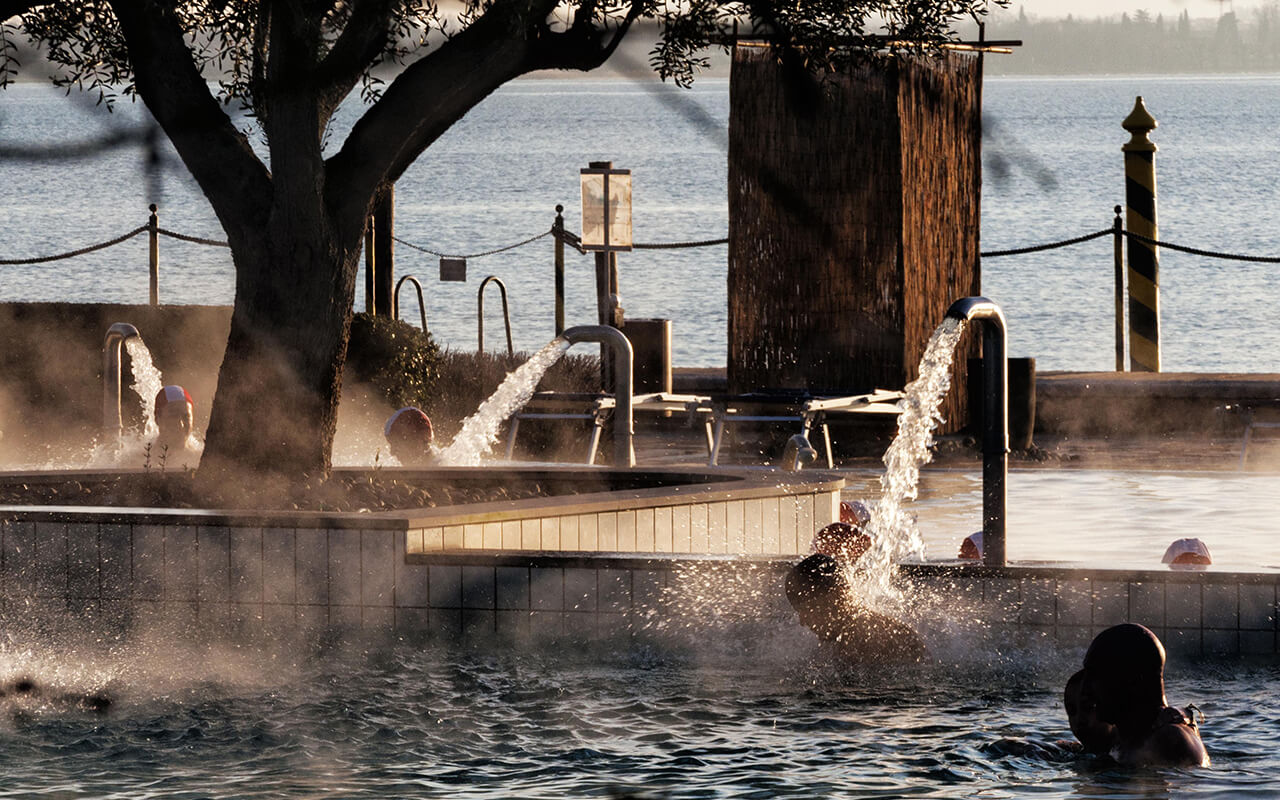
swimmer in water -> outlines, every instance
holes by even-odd
[[[155,420],[159,433],[155,441],[158,456],[163,456],[166,460],[195,453],[198,444],[193,440],[194,417],[194,409],[192,397],[181,385],[169,385],[162,388],[156,395],[154,407]]]
[[[99,714],[106,713],[112,705],[111,699],[105,695],[96,693],[90,694],[71,692],[48,693],[32,678],[24,676],[0,685],[0,701],[15,705],[12,710],[15,715],[24,715],[26,709],[21,706],[36,703],[62,709],[71,709]]]
[[[1141,625],[1126,623],[1108,628],[1096,636],[1085,655],[1084,669],[1069,681],[1064,697],[1073,731],[1091,753],[1109,744],[1108,752],[1120,763],[1141,766],[1206,766],[1211,762],[1199,734],[1194,711],[1189,712],[1167,705],[1162,674],[1166,660],[1164,647],[1153,632]],[[1071,707],[1073,699],[1076,705],[1074,720]]]
[[[786,594],[802,623],[814,631],[822,641],[832,643],[845,661],[863,663],[919,662],[928,656],[922,640],[914,630],[900,622],[863,606],[856,601],[844,567],[835,557],[816,552],[793,567],[786,579]]]
[[[413,406],[398,409],[387,421],[384,427],[384,434],[389,446],[390,453],[405,467],[429,467],[434,461],[434,454],[431,448],[433,440],[433,429],[431,421],[421,409]]]

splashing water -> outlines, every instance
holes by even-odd
[[[933,430],[942,418],[937,410],[950,385],[950,368],[955,348],[964,329],[964,321],[948,317],[935,330],[919,363],[918,378],[906,387],[898,422],[898,433],[884,454],[885,471],[880,478],[882,494],[871,510],[871,520],[868,526],[874,545],[858,562],[859,569],[853,577],[858,594],[871,606],[900,606],[906,601],[891,583],[895,564],[907,557],[923,557],[924,543],[913,517],[903,506],[917,497],[920,468],[932,459]]]
[[[155,367],[149,350],[140,337],[130,337],[124,343],[130,357],[133,380],[132,389],[139,395],[144,422],[143,437],[154,438],[159,432],[155,417],[155,398],[164,386],[161,372]]]
[[[508,375],[494,393],[481,404],[475,413],[468,417],[449,446],[438,454],[437,463],[446,466],[477,466],[497,441],[498,426],[528,402],[545,372],[561,358],[571,344],[558,336],[522,365]]]

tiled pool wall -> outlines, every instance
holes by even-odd
[[[727,501],[644,509],[620,509],[543,517],[465,522],[455,526],[397,528],[387,519],[366,521],[365,527],[211,524],[110,521],[70,522],[54,511],[0,522],[0,611],[7,629],[29,626],[116,635],[155,627],[171,635],[238,638],[333,634],[357,629],[392,634],[418,633],[449,639],[489,636],[556,642],[641,637],[699,647],[720,640],[762,639],[799,626],[782,592],[786,573],[799,552],[705,553],[682,551],[688,514],[688,543],[725,549],[760,542],[801,551],[824,514],[796,512],[797,528],[776,540],[765,534],[774,505]],[[1120,621],[1142,622],[1160,635],[1173,657],[1276,655],[1278,573],[1123,571],[1045,566],[1015,566],[999,569],[941,564],[903,566],[898,579],[916,586],[918,619],[952,619],[996,647],[1046,644],[1081,652],[1095,633]],[[468,528],[475,524],[482,547],[488,525],[497,525],[501,548],[467,549]],[[823,491],[780,502],[775,508],[822,507],[830,505]],[[425,549],[428,531],[449,537],[450,549]],[[635,534],[634,552],[605,549],[630,546]]]

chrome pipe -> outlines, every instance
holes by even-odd
[[[136,327],[128,323],[117,322],[111,325],[106,333],[103,354],[103,432],[118,439],[122,436],[123,427],[121,397],[122,345],[128,339],[141,336]]]
[[[959,299],[948,309],[946,316],[964,321],[976,320],[983,323],[983,432],[983,564],[990,567],[1003,567],[1006,563],[1006,522],[1008,454],[1008,393],[1006,320],[999,306],[987,298],[978,296]]]
[[[572,345],[583,342],[596,342],[610,347],[614,357],[614,393],[616,405],[614,411],[614,466],[635,467],[635,460],[633,446],[634,429],[633,422],[633,369],[634,355],[631,343],[619,329],[604,325],[589,325],[568,328],[560,335]]]

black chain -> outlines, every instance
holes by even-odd
[[[161,228],[158,228],[156,233],[183,241],[199,244],[226,248],[230,246],[228,242],[201,238],[178,233]]]
[[[1109,228],[1082,236],[1056,242],[1033,246],[999,251],[989,251],[980,253],[982,258],[1008,256],[1039,252],[1075,245],[1114,233],[1114,229]]]
[[[728,238],[719,238],[721,239],[671,243],[635,243],[632,245],[633,249],[650,249],[655,250],[693,248],[728,244]]]
[[[123,242],[148,230],[148,226],[144,225],[111,240],[69,252],[51,256],[22,259],[12,259],[0,260],[0,265],[26,265],[44,263],[75,257],[110,247]]]
[[[1212,251],[1189,247],[1156,240],[1146,236],[1129,231],[1123,231],[1124,235],[1133,239],[1158,247],[1200,256],[1219,259],[1259,263],[1280,263],[1280,257],[1263,257]]]
[[[539,240],[553,234],[554,230],[549,230],[513,244],[485,251],[469,254],[449,254],[440,252],[408,242],[398,237],[393,237],[394,241],[420,252],[442,258],[465,259],[471,259],[483,257],[515,249]]]

